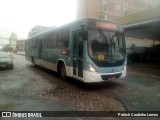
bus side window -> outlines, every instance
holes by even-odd
[[[54,47],[56,47],[57,41],[57,32],[55,32],[52,37],[53,37],[53,41]]]
[[[30,48],[32,48],[33,44],[33,40],[31,38],[30,43]]]
[[[28,41],[26,41],[25,44],[25,48],[27,51],[28,47]]]
[[[47,46],[48,36],[47,34],[44,38],[44,44],[43,48],[46,49],[47,49]]]
[[[34,38],[33,41],[33,48],[37,48],[38,47],[37,44],[37,38]]]
[[[52,39],[50,33],[48,36],[47,42],[47,46],[48,50],[50,48],[52,48],[53,44],[52,43]]]
[[[48,44],[47,48],[54,48],[56,45],[56,37],[57,39],[56,33],[50,33],[48,37]]]
[[[57,43],[57,47],[61,47],[59,48],[63,47],[61,48],[65,47],[68,47],[69,43],[69,31],[70,30],[66,29],[62,31],[59,31],[58,34],[58,38]]]

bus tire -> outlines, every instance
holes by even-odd
[[[66,75],[66,69],[64,64],[60,64],[59,69],[59,73],[60,77],[62,80],[66,80],[67,76]]]
[[[32,67],[36,67],[34,58],[32,56]]]

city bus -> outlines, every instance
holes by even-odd
[[[86,83],[101,82],[125,77],[126,73],[126,53],[125,38],[123,29],[122,25],[115,22],[98,19],[90,18],[82,18],[72,22],[58,27],[52,28],[42,33],[30,37],[26,40],[25,49],[25,58],[31,62],[33,67],[37,65],[54,71],[59,73],[61,79],[65,80],[67,77],[71,77]]]

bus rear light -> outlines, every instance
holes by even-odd
[[[70,53],[70,51],[68,50],[61,50],[61,54],[64,55],[68,56]]]

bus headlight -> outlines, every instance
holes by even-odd
[[[92,72],[96,72],[95,68],[91,65],[89,65],[89,70]]]

